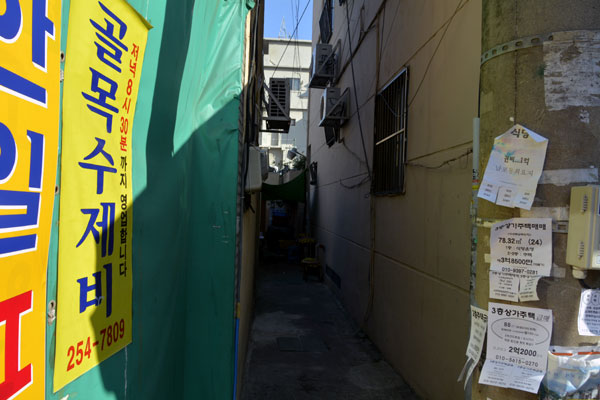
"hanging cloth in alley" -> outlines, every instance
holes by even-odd
[[[281,200],[292,201],[305,202],[306,175],[306,171],[304,171],[298,176],[289,182],[279,185],[272,185],[263,183],[262,188],[262,198],[265,200]]]

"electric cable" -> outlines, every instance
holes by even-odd
[[[446,25],[435,49],[428,62],[422,77],[412,98],[408,103],[408,108],[409,108],[417,96],[423,84],[435,57],[437,53],[454,18],[461,9],[463,4],[463,0],[459,0],[458,4],[454,12]],[[466,4],[469,0],[464,3]]]
[[[273,77],[277,70],[286,52],[289,45],[297,31],[299,26],[299,24],[302,20],[308,7],[312,0],[308,0],[300,17],[289,40],[288,41],[280,58],[271,76],[272,77]]]
[[[451,163],[467,156],[473,153],[473,148],[469,149],[464,153],[458,156],[448,160],[444,161],[441,163],[435,166],[429,166],[421,164],[413,163],[408,162],[407,164],[408,166],[419,167],[427,169],[433,169],[431,170],[439,169]]]
[[[349,189],[353,189],[361,186],[367,182],[368,182],[370,178],[367,176],[357,183],[352,185],[347,185],[342,182],[347,179],[349,178],[343,179],[339,179],[339,184],[344,188]]]
[[[361,140],[362,147],[365,159],[365,162],[370,180],[372,181],[372,175],[371,170],[368,159],[365,143],[364,135],[362,127],[362,123],[360,113],[358,97],[357,92],[357,88],[355,76],[354,63],[354,53],[352,49],[352,41],[350,31],[350,20],[348,8],[348,3],[345,8],[346,8],[346,13],[347,31],[349,44],[350,58],[351,72],[353,84],[353,90],[355,101],[357,108],[356,112],[357,116]]]

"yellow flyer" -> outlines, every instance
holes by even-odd
[[[132,337],[132,266],[131,262],[132,218],[131,154],[133,121],[149,25],[126,1],[120,0],[71,1],[68,31],[63,100],[63,122],[59,243],[56,349],[54,379],[54,392],[128,345]]]
[[[3,0],[0,4],[0,400],[15,399],[44,399],[45,383],[46,277],[46,273],[56,179],[60,95],[60,47],[61,1]]]

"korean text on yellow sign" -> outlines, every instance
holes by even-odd
[[[132,336],[132,278],[131,255],[132,219],[131,153],[133,120],[149,25],[124,0],[71,1],[67,43],[63,105],[63,129],[61,175],[61,204],[60,208],[56,351],[54,378],[54,391],[58,390],[130,343]]]
[[[46,272],[55,187],[59,122],[60,58],[60,1],[38,0],[0,0],[0,400],[13,399],[40,399],[44,398],[46,303]]]

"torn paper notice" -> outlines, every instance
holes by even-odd
[[[488,314],[486,310],[471,305],[471,322],[470,337],[466,353],[466,356],[478,362],[481,355],[484,340],[487,327],[487,322]]]
[[[485,336],[487,328],[487,311],[483,309],[471,305],[471,320],[470,337],[466,352],[467,360],[459,376],[458,381],[460,381],[466,373],[464,384],[465,387],[471,375],[481,356]]]
[[[489,280],[490,284],[489,297],[494,299],[498,299],[516,302],[536,301],[540,299],[537,295],[537,285],[541,277],[542,276],[524,276],[515,274],[505,273],[494,271],[490,271],[490,275]]]
[[[580,335],[587,336],[600,336],[600,290],[586,289],[581,292],[579,312],[578,315],[578,331]]]
[[[503,134],[495,138],[492,150],[477,197],[479,197],[500,205],[513,208],[517,207],[528,210],[530,209],[534,199],[538,181],[542,172],[548,143],[547,139],[521,125],[517,124]]]
[[[552,310],[523,307],[489,302],[487,357],[478,383],[507,388],[512,388],[533,393],[537,393],[546,370],[547,355],[552,331]]]
[[[519,280],[519,302],[534,301],[538,301],[539,299],[537,292],[537,286],[541,276],[521,276]]]
[[[562,110],[572,107],[600,107],[600,86],[596,84],[600,70],[598,63],[600,56],[600,32],[593,30],[574,31],[560,32],[553,32],[553,40],[544,41],[543,45],[544,59],[544,82],[545,102],[549,111]],[[580,117],[584,124],[586,116]]]
[[[546,375],[542,383],[542,387],[540,391],[540,400],[600,399],[600,348],[591,346],[577,347],[566,347],[552,346],[548,355],[548,367]]]
[[[504,273],[495,271],[490,271],[489,280],[489,298],[518,302],[519,300],[519,276],[515,274]]]
[[[528,276],[549,276],[552,268],[552,220],[548,218],[515,218],[494,224],[491,229],[490,247],[491,261],[491,270]]]

